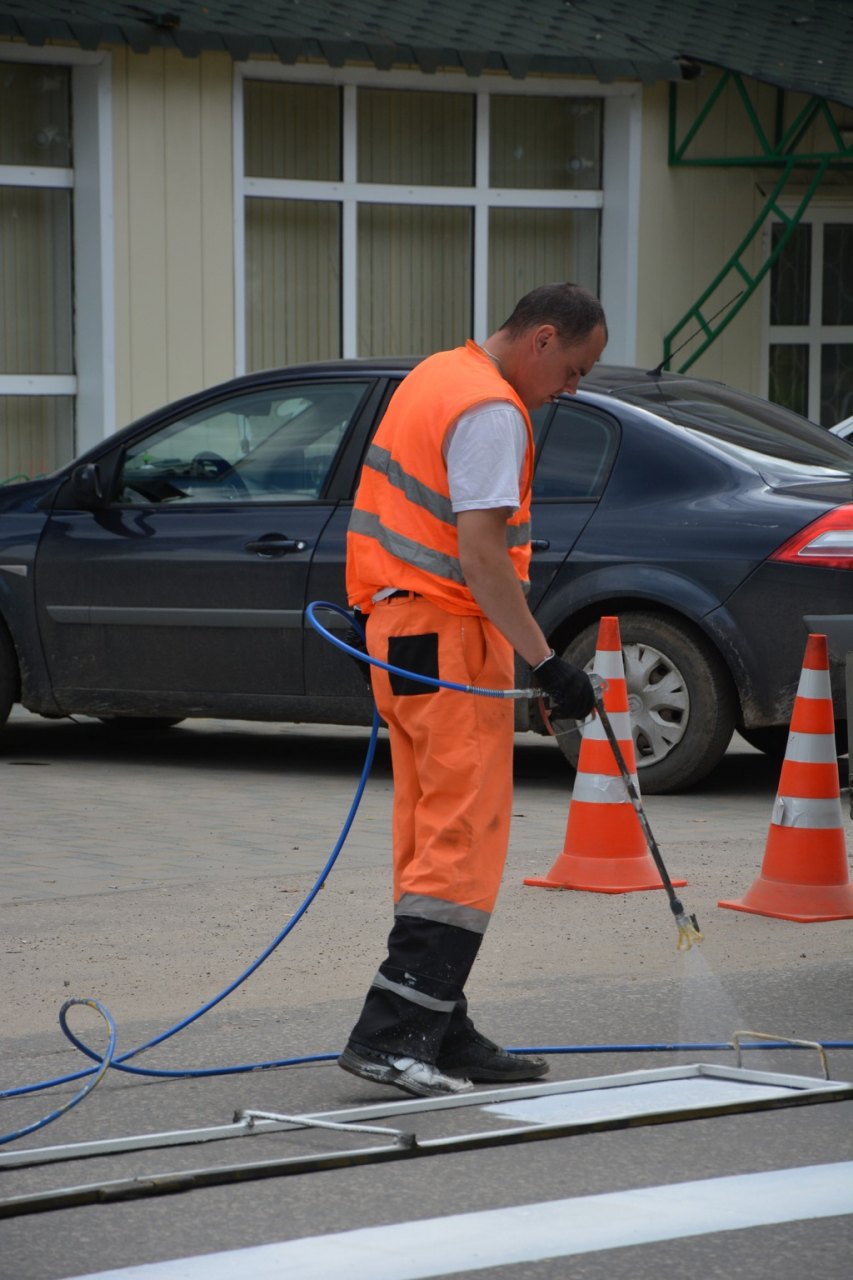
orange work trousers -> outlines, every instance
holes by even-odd
[[[463,908],[458,922],[465,928],[465,908],[482,914],[479,933],[496,903],[507,852],[511,815],[514,718],[514,701],[468,694],[405,681],[372,666],[373,695],[389,730],[394,783],[393,826],[394,902],[408,915],[406,903],[429,898]],[[406,667],[407,660],[426,652],[427,662],[411,667],[455,683],[498,689],[513,687],[514,651],[498,629],[484,617],[454,615],[419,596],[405,595],[378,602],[367,620],[368,653],[384,662]]]

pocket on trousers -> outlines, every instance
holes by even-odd
[[[388,642],[388,664],[438,680],[438,632],[415,635],[391,636]],[[401,675],[389,673],[392,692],[399,696],[409,696],[429,694],[435,692],[435,687]]]
[[[490,655],[484,630],[483,620],[474,616],[466,616],[460,620],[460,635],[462,656],[468,676],[468,683],[472,685],[480,684]]]

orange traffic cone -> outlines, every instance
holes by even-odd
[[[853,888],[850,884],[843,828],[826,635],[811,634],[808,638],[777,795],[774,804],[762,868],[758,878],[739,901],[719,901],[721,907],[799,922],[817,922],[853,918]]]
[[[564,848],[546,878],[526,878],[523,883],[530,886],[614,893],[664,888],[661,877],[647,846],[643,831],[602,725],[597,716],[583,727],[577,774],[570,804]],[[618,621],[618,617],[601,617],[593,671],[607,682],[602,700],[636,791],[640,795],[631,727]],[[672,885],[685,885],[685,880],[672,880]]]

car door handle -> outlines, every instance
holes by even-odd
[[[532,551],[547,551],[550,547],[550,541],[546,539],[531,539],[531,547]]]
[[[271,534],[254,541],[244,544],[244,549],[265,558],[274,558],[290,553],[304,551],[308,544],[302,539],[293,539],[280,535]]]

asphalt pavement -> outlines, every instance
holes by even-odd
[[[508,1045],[546,1049],[559,1093],[530,1096],[523,1122],[514,1101],[485,1098],[460,1109],[394,1108],[405,1095],[355,1080],[334,1065],[380,956],[389,921],[388,837],[392,782],[384,737],[351,833],[310,907],[266,960],[223,1000],[214,1002],[288,928],[325,867],[355,793],[368,735],[360,729],[195,721],[149,736],[110,733],[94,722],[48,722],[17,711],[0,737],[2,827],[0,980],[5,997],[0,1092],[70,1076],[91,1064],[59,1029],[58,1010],[69,997],[99,1001],[117,1025],[117,1057],[156,1038],[210,1002],[210,1010],[128,1063],[152,1074],[108,1073],[80,1103],[37,1131],[0,1146],[0,1157],[57,1146],[62,1160],[0,1165],[0,1280],[61,1280],[104,1273],[134,1280],[272,1276],[396,1280],[419,1276],[603,1279],[746,1275],[800,1280],[806,1268],[831,1280],[848,1276],[853,1248],[853,1101],[824,1090],[820,1056],[811,1048],[771,1048],[754,1039],[738,1065],[729,1041],[740,1030],[805,1041],[852,1041],[851,921],[804,925],[720,909],[716,902],[741,896],[760,872],[779,766],[737,740],[713,777],[688,796],[648,797],[645,807],[670,873],[689,882],[679,893],[706,935],[701,947],[677,953],[675,926],[663,891],[617,894],[547,891],[523,883],[547,872],[562,850],[573,778],[552,741],[518,738],[512,842],[501,898],[470,982],[471,1009],[483,1031]],[[17,1132],[67,1103],[85,1086],[85,1078],[2,1101],[0,1133]],[[247,1110],[361,1123],[370,1133],[286,1123],[235,1130],[233,1115]],[[82,1041],[103,1053],[107,1024],[93,1008],[72,1006],[67,1021]],[[826,1062],[833,1083],[853,1081],[853,1050],[829,1049]],[[650,1111],[630,1095],[639,1086],[663,1091]],[[83,1151],[76,1145],[141,1139],[127,1149]],[[846,793],[842,804],[848,851],[853,841]]]

